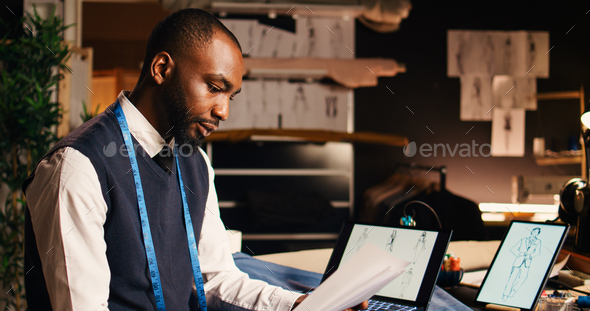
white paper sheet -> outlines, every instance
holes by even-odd
[[[220,19],[221,22],[232,32],[239,42],[242,49],[242,53],[247,55],[254,56],[258,52],[259,44],[262,30],[257,20],[228,19]]]
[[[461,78],[461,106],[460,119],[463,121],[492,121],[492,116],[491,110],[492,106],[492,77],[487,75],[463,75]]]
[[[496,107],[491,111],[493,112],[491,146],[492,144],[492,156],[524,156],[525,148],[525,109],[509,109]]]
[[[492,103],[494,107],[509,108],[523,108],[527,110],[537,110],[536,91],[537,93],[536,80],[534,77],[516,77],[504,75],[497,75],[493,77],[492,84]]]
[[[280,29],[274,28],[273,30],[278,30],[278,42],[279,40],[278,46],[277,53],[276,57],[281,58],[294,58],[297,46],[296,38],[296,34],[291,32]]]
[[[344,59],[354,59],[354,20],[346,21],[340,18],[327,18],[305,17],[301,17],[296,21],[297,48],[296,57],[314,57]]]
[[[474,286],[480,286],[484,279],[487,272],[487,270],[482,270],[480,271],[466,272],[463,277],[461,281],[461,284],[466,284]]]
[[[503,31],[477,31],[449,30],[447,34],[447,76],[452,77],[458,77],[464,75],[507,75],[523,77],[540,77],[547,78],[549,74],[549,57],[546,53],[549,49],[549,32]]]
[[[563,268],[566,264],[570,256],[569,253],[563,260],[559,262],[554,265],[551,272],[550,277],[554,277],[559,275],[559,271],[563,269]]]
[[[410,262],[402,260],[384,251],[369,242],[357,253],[349,260],[342,265],[295,309],[295,311],[321,310],[326,311],[339,311],[354,306],[363,301],[369,298],[387,284],[404,272],[404,268],[408,266]]]

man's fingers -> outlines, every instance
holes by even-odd
[[[368,309],[369,305],[368,301],[366,300],[360,304],[354,307],[355,308],[350,308],[343,311],[355,311]]]

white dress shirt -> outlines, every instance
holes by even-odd
[[[44,275],[53,310],[108,310],[110,271],[107,259],[103,225],[106,221],[107,205],[101,192],[101,186],[96,172],[90,160],[80,152],[67,146],[40,162],[35,172],[35,177],[27,189],[27,201]],[[199,148],[208,166],[209,178],[209,191],[198,248],[200,262],[205,285],[208,309],[218,310],[290,310],[299,294],[256,280],[252,280],[235,266],[220,214],[214,183],[214,172],[207,155]],[[166,143],[155,129],[127,98],[128,92],[123,90],[118,97],[132,134],[152,158]]]

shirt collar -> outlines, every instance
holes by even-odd
[[[127,97],[131,91],[122,90],[118,96],[118,100],[120,104],[128,124],[130,132],[150,157],[154,157],[163,147],[166,143],[165,141],[153,126],[129,100]],[[172,139],[169,144],[170,148],[174,146],[174,139]]]

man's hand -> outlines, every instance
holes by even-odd
[[[345,311],[351,311],[364,310],[368,308],[369,306],[368,300],[367,302],[366,300],[357,306],[344,310]],[[296,300],[292,308],[293,309],[299,305],[308,295],[302,295]]]

